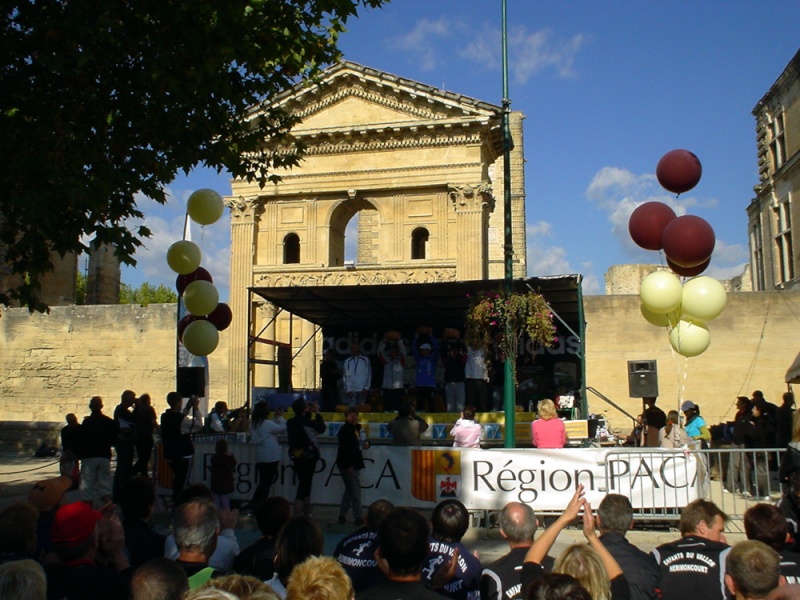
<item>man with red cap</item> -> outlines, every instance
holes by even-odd
[[[124,533],[118,517],[107,518],[84,502],[76,502],[60,507],[55,516],[50,535],[59,557],[59,563],[46,566],[48,585],[48,597],[68,600],[127,599],[131,568],[124,553]]]

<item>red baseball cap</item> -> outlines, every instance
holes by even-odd
[[[52,525],[51,536],[53,543],[57,545],[75,546],[84,542],[92,535],[98,522],[103,517],[100,512],[90,507],[87,503],[80,501],[61,506],[57,511]]]

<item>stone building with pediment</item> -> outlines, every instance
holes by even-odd
[[[504,268],[503,136],[501,107],[349,62],[340,62],[324,72],[317,83],[301,84],[273,99],[273,103],[302,118],[292,132],[307,148],[299,168],[277,172],[282,181],[263,188],[237,179],[226,202],[232,213],[230,304],[233,312],[229,358],[229,404],[237,407],[247,396],[247,386],[276,387],[275,345],[254,343],[253,338],[290,344],[294,358],[292,377],[294,388],[316,388],[322,336],[312,324],[276,312],[273,306],[249,293],[252,287],[440,282],[503,278]],[[526,276],[524,164],[521,114],[512,112],[509,119],[512,144],[510,167],[514,278]],[[356,255],[347,259],[348,225],[357,216],[357,225],[349,235],[357,234]]]

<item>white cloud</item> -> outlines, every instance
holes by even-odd
[[[545,221],[539,221],[535,223],[526,223],[526,236],[529,241],[534,237],[552,237],[553,234],[552,229],[552,224]]]
[[[394,46],[405,52],[417,62],[419,67],[424,71],[430,71],[436,68],[448,54],[442,51],[441,43],[449,38],[456,27],[450,20],[443,17],[437,20],[423,19],[419,20],[414,28],[403,36],[394,39]]]
[[[532,77],[544,70],[550,68],[554,69],[560,78],[573,78],[577,76],[574,64],[576,56],[584,44],[585,38],[579,34],[567,39],[556,39],[551,31],[545,29],[529,33],[524,27],[514,27],[509,38],[509,54],[514,57],[510,62],[516,81],[524,84]]]

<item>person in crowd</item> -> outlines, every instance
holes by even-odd
[[[792,392],[785,392],[782,397],[782,403],[776,410],[775,416],[776,424],[776,448],[786,448],[791,441],[793,436],[794,396]]]
[[[356,597],[353,584],[342,566],[333,558],[326,556],[312,556],[295,567],[289,577],[286,588],[286,600],[352,600]]]
[[[211,565],[210,560],[217,546],[217,541],[221,525],[219,508],[208,498],[194,498],[179,505],[174,511],[172,523],[173,534],[178,554],[174,559],[185,571],[189,580],[190,590],[201,586],[209,579],[216,574],[225,574],[225,570],[218,570]]]
[[[291,519],[292,506],[290,502],[283,497],[271,496],[262,501],[254,507],[254,513],[261,537],[248,547],[241,551],[235,559],[233,569],[237,573],[254,576],[263,581],[271,579],[274,574],[273,564],[275,556],[275,545],[278,532]]]
[[[777,552],[762,542],[751,540],[747,540],[735,544],[728,555],[725,565],[725,584],[731,595],[737,600],[764,600],[769,593],[783,583],[780,571],[780,558]]]
[[[526,600],[593,600],[588,591],[582,586],[578,580],[570,575],[559,573],[547,573],[536,580],[528,589]]]
[[[465,370],[467,359],[466,348],[461,340],[452,338],[447,341],[444,355],[441,357],[444,369],[446,411],[456,413],[461,411],[466,403],[465,394]]]
[[[336,464],[342,476],[344,487],[339,510],[339,523],[343,525],[346,521],[347,513],[351,507],[355,525],[359,526],[363,525],[361,494],[360,472],[365,467],[362,452],[362,444],[365,449],[369,447],[369,442],[361,439],[362,428],[358,420],[359,414],[355,406],[349,406],[345,413],[345,420],[337,434],[338,444]]]
[[[148,476],[148,468],[154,446],[154,440],[153,435],[158,430],[157,416],[152,404],[150,395],[145,393],[138,398],[135,403],[134,414],[136,421],[134,437],[137,458],[136,462],[133,466],[133,474],[140,474],[144,476]]]
[[[465,403],[475,407],[477,412],[485,412],[488,407],[488,385],[489,375],[484,348],[481,340],[468,340],[466,347],[465,382]]]
[[[761,407],[762,412],[770,415],[775,421],[778,407],[773,403],[767,401],[764,396],[763,392],[760,390],[755,390],[751,396],[752,405]]]
[[[80,446],[81,450],[81,479],[80,484],[81,496],[84,501],[96,507],[102,506],[111,501],[112,497],[112,477],[110,465],[112,450],[117,441],[117,430],[114,420],[108,417],[102,413],[103,401],[100,396],[93,396],[89,404],[91,414],[85,418],[81,426]]]
[[[556,408],[554,402],[549,399],[545,399],[539,402],[537,409],[537,414],[538,418],[531,424],[532,440],[536,447],[542,449],[562,448],[566,445],[567,439],[565,428],[563,421],[558,418]]]
[[[684,600],[689,597],[701,597],[708,600],[723,600],[726,595],[723,580],[725,559],[730,550],[725,538],[724,531],[727,516],[711,501],[704,499],[698,499],[689,503],[681,513],[679,528],[682,537],[678,540],[660,545],[652,551],[660,570],[659,588],[662,600]]]
[[[509,552],[487,566],[482,571],[480,590],[481,600],[501,600],[521,598],[521,586],[520,573],[525,556],[533,542],[538,525],[534,511],[529,505],[518,502],[509,502],[502,509],[499,516],[500,533],[509,545]],[[551,572],[555,560],[547,555],[543,560],[545,572]]]
[[[438,503],[431,514],[431,529],[430,550],[426,562],[423,567],[423,577],[430,585],[438,567],[458,554],[454,575],[444,584],[440,593],[448,598],[463,599],[479,598],[482,567],[479,559],[473,555],[461,541],[469,527],[469,514],[463,503],[457,499],[449,498]]]
[[[406,348],[398,332],[387,332],[378,345],[378,357],[383,366],[382,391],[385,412],[391,412],[396,411],[403,399],[405,392],[405,382],[404,378],[406,362]]]
[[[385,600],[389,598],[396,600],[441,600],[442,596],[422,583],[422,569],[427,560],[429,552],[429,525],[421,514],[411,508],[397,508],[390,512],[381,522],[378,532],[378,548],[375,552],[375,558],[381,571],[385,574],[386,580],[363,590],[356,595],[357,600]],[[458,559],[458,555],[453,555],[450,565],[452,567]]]
[[[789,483],[789,477],[792,472],[800,470],[800,412],[794,414],[792,425],[792,437],[785,450],[781,459],[779,471],[779,479],[785,490]]]
[[[230,411],[225,401],[217,401],[208,416],[208,427],[212,433],[225,433],[233,430],[233,423],[238,417],[238,411]]]
[[[336,358],[336,353],[332,346],[325,351],[320,365],[321,399],[322,406],[324,410],[332,411],[341,402],[339,388],[339,383],[342,378],[343,372],[339,367]]]
[[[135,454],[136,416],[133,411],[136,400],[136,394],[131,390],[125,390],[121,395],[120,404],[115,407],[113,414],[113,418],[117,428],[117,437],[115,446],[116,454],[116,466],[113,483],[113,495],[114,501],[118,502],[121,487],[127,479],[133,475],[133,467]]]
[[[427,430],[429,426],[427,422],[416,414],[416,406],[414,401],[405,401],[399,406],[396,418],[391,421],[387,424],[387,428],[392,437],[392,444],[398,446],[415,446],[420,444],[420,436]]]
[[[250,439],[255,448],[256,469],[258,477],[258,483],[251,502],[251,507],[256,507],[264,500],[269,497],[271,488],[278,475],[278,468],[282,455],[282,450],[277,436],[286,434],[287,427],[282,406],[276,409],[274,418],[270,420],[270,410],[268,402],[258,402],[254,406],[250,428]]]
[[[27,502],[17,501],[4,508],[0,513],[0,563],[29,559],[34,559],[36,555],[37,541],[37,524],[39,517],[39,512],[34,506]]]
[[[628,497],[618,494],[607,494],[598,506],[597,517],[597,526],[600,533],[600,540],[624,571],[628,580],[632,600],[656,600],[660,576],[659,568],[652,555],[644,552],[626,540],[626,534],[633,526],[633,509]]]
[[[71,477],[74,483],[74,488],[77,488],[79,481],[79,467],[80,445],[81,434],[80,433],[80,425],[77,417],[74,413],[70,413],[65,416],[66,424],[60,432],[61,450],[59,465],[61,475]]]
[[[125,536],[126,549],[132,569],[136,569],[148,560],[163,556],[165,541],[166,537],[152,529],[152,519],[155,503],[155,491],[153,481],[145,476],[135,475],[123,484],[119,506],[122,512],[122,523]]]
[[[461,413],[461,417],[456,422],[450,432],[450,436],[454,438],[453,447],[472,448],[480,448],[480,443],[483,431],[481,424],[476,421],[475,408],[470,405],[465,405]]]
[[[637,415],[635,424],[630,434],[626,437],[625,446],[640,447],[644,444],[644,418],[643,414]]]
[[[275,548],[276,551],[274,565],[275,572],[272,578],[266,582],[282,599],[286,597],[286,586],[294,567],[312,556],[319,556],[323,554],[324,546],[324,535],[317,522],[305,515],[293,518],[285,524],[277,536]]]
[[[325,424],[316,403],[299,398],[293,402],[292,407],[294,416],[286,422],[289,451],[298,483],[294,506],[294,516],[303,516],[312,517],[311,493],[313,477],[320,454],[316,441],[316,435],[325,432]]]
[[[111,600],[127,600],[131,569],[124,551],[125,543],[123,528],[117,516],[106,517],[99,511],[95,510],[86,502],[80,501],[61,506],[56,513],[51,532],[52,539],[58,554],[59,562],[45,566],[48,589],[48,598],[55,599],[67,598],[71,600],[93,600],[101,598]]]
[[[784,516],[790,531],[791,536],[795,541],[800,540],[800,470],[795,470],[788,475],[788,480],[787,489],[779,500],[776,505]]]
[[[235,528],[238,522],[239,514],[238,510],[218,510],[215,514],[219,524],[215,546],[207,560],[208,566],[222,573],[230,572],[233,568],[235,559],[240,551],[239,545],[235,533]],[[212,494],[207,486],[200,484],[194,484],[184,489],[179,496],[177,506],[190,502],[210,502],[215,507]],[[164,556],[174,559],[179,558],[180,550],[173,526],[173,533],[167,536],[164,547]]]
[[[210,593],[208,592],[226,593],[230,595],[226,600],[232,599],[241,600],[280,600],[278,594],[267,584],[254,577],[235,573],[210,579],[203,588],[190,592],[184,600],[207,598],[201,592]]]
[[[38,517],[36,531],[36,544],[35,559],[43,564],[57,561],[57,555],[51,536],[51,531],[56,512],[63,502],[66,492],[71,489],[73,482],[71,478],[64,476],[60,476],[43,480],[35,483],[28,493],[27,502],[38,510]],[[0,526],[0,530],[4,530],[7,526]]]
[[[643,407],[644,445],[647,447],[660,447],[659,436],[659,431],[667,425],[667,417],[663,410],[656,405],[657,397],[643,397]]]
[[[47,581],[43,567],[33,559],[24,559],[0,564],[0,598],[7,600],[46,600]]]
[[[351,343],[351,354],[344,362],[344,387],[348,405],[355,405],[364,404],[367,400],[372,378],[371,364],[369,358],[361,353],[361,348],[360,343],[355,341]]]
[[[746,498],[752,498],[752,485],[750,479],[751,465],[750,458],[745,451],[748,433],[749,424],[752,418],[750,400],[745,396],[738,396],[736,404],[737,410],[732,424],[730,460],[728,472],[727,490],[736,493],[740,493]]]
[[[598,537],[595,530],[595,521],[591,506],[584,496],[584,486],[580,483],[564,511],[533,543],[527,551],[521,573],[521,583],[525,593],[534,582],[545,575],[543,561],[563,529],[574,521],[582,513],[583,533],[589,544],[574,544],[563,551],[557,558],[553,567],[553,572],[571,575],[588,591],[594,600],[627,600],[630,596],[630,590],[627,579],[620,566]]]
[[[216,440],[215,445],[215,451],[210,460],[210,488],[216,505],[222,510],[230,509],[230,498],[235,488],[234,475],[237,463],[236,457],[230,452],[228,443],[226,439],[222,438]]]
[[[659,431],[659,445],[663,448],[682,448],[692,440],[680,424],[680,416],[677,410],[672,410],[668,412],[666,425]]]
[[[189,590],[188,578],[184,569],[173,560],[162,557],[149,560],[134,571],[131,580],[131,600],[182,600],[184,596]]]
[[[433,410],[433,403],[436,390],[436,376],[439,359],[439,348],[437,339],[431,333],[421,334],[417,333],[412,339],[411,350],[416,365],[415,386],[417,406],[426,412]]]
[[[780,572],[788,584],[800,584],[800,554],[796,550],[795,544],[789,544],[790,537],[789,526],[779,508],[773,505],[763,503],[759,503],[748,508],[743,517],[745,532],[748,539],[759,541],[766,544],[780,555]]]
[[[183,400],[180,393],[174,391],[167,394],[166,399],[169,407],[161,416],[161,435],[163,446],[163,454],[171,469],[173,477],[172,486],[172,498],[173,504],[177,502],[178,497],[186,484],[191,460],[194,454],[194,447],[192,441],[192,434],[202,431],[202,418],[199,412],[199,397],[193,395],[182,409]]]
[[[378,567],[375,557],[375,551],[378,546],[378,531],[380,524],[385,517],[394,507],[390,500],[380,499],[375,501],[368,507],[365,525],[339,541],[334,549],[333,556],[342,566],[352,581],[354,589],[356,593],[384,581],[385,577]]]
[[[700,441],[702,447],[707,448],[711,440],[711,434],[704,420],[700,415],[699,407],[692,400],[685,400],[681,406],[681,410],[684,414],[685,420],[684,428],[688,436],[694,440]]]
[[[775,427],[775,422],[768,412],[763,412],[764,404],[758,405],[753,404],[751,417],[747,424],[745,445],[748,450],[752,450],[752,458],[754,465],[756,486],[754,491],[757,498],[769,501],[770,497],[768,454],[763,449],[774,447]]]

